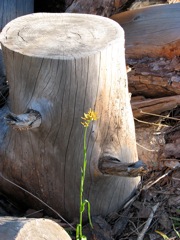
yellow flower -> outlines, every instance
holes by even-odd
[[[96,121],[98,118],[98,116],[96,112],[92,110],[91,111],[91,107],[88,112],[89,113],[84,113],[84,117],[80,117],[85,121],[80,123],[85,127],[88,127],[91,121]]]

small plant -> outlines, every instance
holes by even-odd
[[[83,122],[80,123],[84,126],[84,140],[83,147],[84,145],[83,157],[84,155],[83,165],[81,169],[81,174],[80,193],[80,212],[79,223],[77,224],[76,231],[76,240],[87,240],[86,236],[83,235],[82,230],[82,219],[83,213],[85,209],[85,205],[87,204],[88,216],[89,222],[91,227],[93,227],[92,225],[90,213],[90,204],[88,200],[84,200],[83,197],[84,184],[86,171],[87,161],[87,138],[87,130],[91,122],[97,120],[98,118],[97,113],[91,110],[91,107],[88,112],[89,113],[84,113],[84,117],[82,117],[83,121]]]
[[[167,235],[160,231],[154,231],[157,233],[162,236],[164,240],[170,240],[172,239],[167,236]],[[179,240],[180,238],[180,234],[177,230],[174,223],[173,224],[173,229],[178,238]],[[180,218],[172,217],[171,218],[171,219],[176,221],[180,221]]]

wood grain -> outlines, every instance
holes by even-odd
[[[155,57],[159,56],[163,56],[169,58],[180,55],[180,47],[179,49],[180,41],[180,13],[180,3],[175,4],[151,6],[150,7],[133,10],[117,14],[110,17],[117,22],[122,26],[125,31],[126,41],[126,56],[139,58],[145,56]]]
[[[133,179],[114,176],[105,176],[99,171],[98,164],[99,158],[105,155],[111,156],[119,159],[123,162],[137,162],[137,155],[134,124],[129,96],[125,61],[124,42],[124,33],[120,25],[109,19],[93,15],[79,14],[57,14],[39,13],[19,18],[6,25],[2,33],[2,47],[7,69],[7,76],[10,86],[10,111],[17,115],[26,112],[27,108],[38,111],[43,119],[39,128],[26,131],[16,131],[10,128],[3,132],[4,140],[0,148],[2,162],[0,169],[6,177],[27,189],[47,203],[57,211],[67,220],[72,221],[79,216],[79,192],[81,169],[83,157],[83,137],[84,127],[80,124],[82,115],[91,108],[99,114],[99,120],[90,125],[87,136],[87,157],[88,161],[84,195],[91,203],[91,214],[104,216],[120,207],[136,187],[139,181],[139,177]],[[4,182],[0,182],[0,187],[3,191],[8,192],[31,205],[45,207],[22,192]],[[1,131],[6,128],[3,124]]]

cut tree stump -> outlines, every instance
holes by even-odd
[[[5,217],[0,217],[0,239],[5,240],[29,240],[34,239],[32,240],[39,239],[60,240],[71,240],[70,236],[67,233],[61,226],[54,221],[47,219],[29,219],[25,218]]]
[[[2,32],[2,47],[7,69],[7,76],[10,87],[9,103],[11,112],[6,111],[6,122],[1,122],[1,130],[0,156],[1,160],[0,171],[3,176],[31,192],[48,204],[69,221],[76,221],[79,214],[79,194],[81,170],[83,158],[83,137],[84,129],[81,123],[81,116],[91,108],[98,113],[99,119],[92,124],[88,130],[87,139],[87,156],[88,162],[85,182],[84,197],[91,202],[91,214],[104,216],[119,209],[122,205],[131,195],[139,182],[139,174],[137,165],[135,165],[137,174],[127,174],[125,178],[115,171],[107,174],[103,173],[99,167],[99,159],[109,159],[112,168],[114,158],[121,163],[120,171],[124,169],[123,162],[128,171],[127,164],[138,162],[134,124],[128,90],[124,48],[124,33],[122,28],[115,22],[109,19],[93,15],[77,14],[56,14],[40,13],[17,18],[6,25]],[[21,190],[3,180],[0,184],[0,190],[36,208],[44,206]],[[143,173],[141,164],[138,169]],[[88,219],[85,214],[84,219]]]

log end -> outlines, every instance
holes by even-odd
[[[2,217],[0,223],[1,227],[0,228],[0,239],[7,240],[14,239],[18,240],[29,239],[46,239],[57,240],[55,239],[71,240],[71,238],[63,228],[58,224],[54,221],[47,219],[40,218],[40,219],[15,218],[4,217]]]

